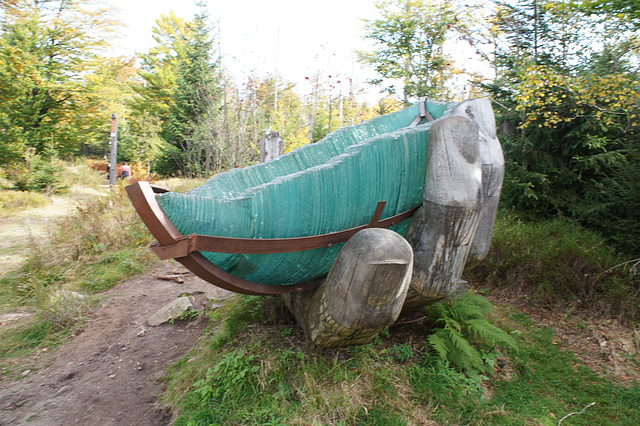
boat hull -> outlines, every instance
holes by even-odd
[[[368,224],[379,202],[387,202],[381,218],[387,218],[407,211],[421,205],[426,171],[430,123],[409,127],[419,112],[419,105],[405,110],[337,131],[315,144],[311,144],[270,162],[217,175],[202,186],[185,194],[169,193],[156,195],[157,202],[172,225],[183,235],[196,235],[251,239],[275,239],[308,237],[337,232]],[[326,247],[283,253],[220,253],[202,250],[201,255],[217,267],[234,277],[267,286],[294,286],[320,279],[329,271],[343,244],[337,244]],[[426,109],[435,119],[447,115],[455,104],[444,104],[427,101]],[[408,225],[407,220],[390,228],[403,235]]]

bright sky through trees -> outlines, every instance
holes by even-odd
[[[306,78],[313,76],[318,72],[349,77],[353,76],[361,83],[371,76],[372,70],[363,70],[361,65],[355,61],[355,50],[371,48],[368,42],[362,39],[362,18],[372,18],[376,12],[372,0],[326,0],[320,3],[304,0],[277,0],[267,1],[247,0],[240,2],[209,0],[207,9],[213,24],[220,27],[220,37],[221,49],[225,57],[224,66],[240,79],[253,72],[259,75],[274,74],[277,66],[278,76],[303,86]],[[121,9],[120,18],[128,27],[123,30],[123,38],[115,43],[119,45],[114,54],[132,55],[136,52],[146,52],[153,44],[151,30],[156,18],[173,10],[179,16],[191,19],[197,8],[194,2],[165,0],[104,0]]]

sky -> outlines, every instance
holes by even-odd
[[[223,55],[223,64],[240,83],[252,72],[261,77],[277,73],[279,78],[296,83],[298,91],[310,93],[306,77],[313,77],[319,72],[327,78],[331,76],[334,82],[341,81],[343,85],[349,78],[353,78],[361,88],[365,88],[364,80],[374,76],[373,71],[362,67],[355,59],[355,50],[369,50],[373,47],[363,39],[363,18],[374,19],[377,11],[372,0],[326,0],[320,1],[298,0],[221,0],[207,0],[207,9],[212,23],[219,28],[220,47]],[[121,10],[119,18],[128,27],[123,30],[124,37],[114,42],[116,46],[113,53],[119,55],[133,55],[137,52],[145,52],[154,45],[151,31],[156,19],[172,10],[179,16],[191,19],[198,8],[190,0],[104,0]],[[376,89],[369,89],[367,96],[381,97]]]

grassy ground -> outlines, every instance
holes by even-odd
[[[397,425],[437,424],[550,425],[562,424],[635,425],[640,423],[640,384],[626,375],[626,381],[600,367],[600,363],[624,364],[629,375],[640,378],[639,337],[625,340],[625,352],[613,361],[605,345],[613,346],[613,338],[594,346],[575,347],[581,343],[574,335],[561,335],[551,327],[571,318],[571,327],[583,331],[593,326],[600,317],[626,324],[632,336],[638,316],[638,277],[631,262],[602,243],[599,237],[567,221],[525,222],[512,213],[504,213],[498,222],[494,246],[483,266],[469,276],[481,294],[505,294],[511,296],[495,302],[496,312],[486,317],[516,341],[517,350],[484,348],[485,372],[457,367],[439,357],[428,342],[434,326],[430,313],[417,313],[418,317],[402,319],[369,345],[324,351],[308,345],[298,325],[263,315],[260,298],[244,297],[212,314],[211,327],[186,358],[175,366],[168,379],[163,403],[177,411],[176,425],[240,424]],[[534,319],[527,311],[550,309]],[[477,338],[471,342],[478,348],[482,346]]]
[[[110,190],[102,172],[80,164],[67,165],[63,183],[68,189],[65,193],[52,197],[46,197],[39,193],[14,191],[6,188],[11,186],[11,182],[4,180],[0,183],[5,189],[0,192],[0,235],[7,237],[0,239],[0,257],[5,266],[0,274],[0,376],[12,377],[36,350],[49,349],[62,343],[85,323],[100,297],[99,293],[109,289],[128,278],[145,272],[158,263],[157,257],[147,248],[153,239],[133,208],[124,191],[125,182],[119,181],[116,187]],[[172,179],[155,183],[179,191],[185,191],[203,183],[195,180]]]
[[[491,319],[510,333],[517,343],[518,351],[503,351],[492,368],[492,374],[471,376],[450,367],[428,350],[426,341],[430,326],[427,322],[414,321],[390,327],[389,331],[369,345],[342,349],[322,350],[308,346],[298,326],[263,316],[260,308],[261,298],[242,297],[212,315],[210,329],[186,358],[174,366],[163,395],[166,404],[180,409],[175,425],[227,424],[232,425],[263,424],[407,425],[428,424],[555,425],[565,416],[576,412],[563,424],[636,425],[640,419],[640,385],[624,386],[598,376],[582,364],[571,352],[559,345],[552,329],[534,323],[528,316],[508,306],[500,307]]]
[[[3,190],[0,194],[7,201],[0,206],[0,233],[12,235],[2,240],[1,253],[5,267],[0,277],[0,363],[5,374],[10,374],[15,360],[43,347],[49,348],[65,341],[66,337],[79,327],[90,312],[97,298],[91,296],[114,286],[131,275],[140,274],[157,261],[146,247],[151,241],[151,236],[136,215],[121,186],[110,191],[101,173],[81,165],[70,165],[65,175],[69,189],[65,194],[43,198],[40,194]]]
[[[639,254],[621,254],[605,244],[600,236],[581,227],[577,223],[561,218],[543,221],[526,221],[513,212],[502,212],[497,223],[491,250],[487,258],[468,275],[470,280],[480,282],[488,288],[499,289],[515,295],[525,295],[534,303],[557,307],[572,312],[586,309],[601,316],[616,318],[628,323],[638,323],[640,319],[640,261]]]
[[[597,374],[551,327],[523,312],[521,303],[552,308],[569,316],[587,312],[635,327],[638,319],[638,279],[633,256],[618,256],[596,236],[567,221],[525,222],[511,212],[500,218],[491,255],[469,278],[476,283],[478,292],[488,295],[501,292],[517,297],[519,304],[495,301],[496,312],[486,317],[515,340],[518,350],[483,348],[485,372],[456,367],[440,358],[428,341],[435,328],[426,311],[401,320],[369,345],[324,351],[307,345],[299,327],[286,317],[264,314],[261,297],[239,297],[210,314],[210,326],[185,358],[176,364],[166,379],[162,402],[176,413],[176,425],[239,424],[334,424],[338,425],[485,424],[563,424],[634,425],[640,423],[640,386],[637,381],[618,382],[605,374]],[[23,265],[0,278],[0,313],[27,313],[30,319],[0,327],[0,370],[5,377],[13,377],[16,363],[36,350],[55,347],[80,326],[99,293],[128,277],[145,271],[156,262],[146,245],[152,240],[120,188],[104,197],[87,197],[72,214],[61,218],[49,232],[29,245]],[[16,195],[26,199],[0,209],[0,217],[8,217],[43,200],[29,195]],[[637,347],[627,353],[625,362],[638,370]],[[198,184],[173,181],[158,184],[184,190]]]

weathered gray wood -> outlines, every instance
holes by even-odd
[[[490,101],[486,98],[463,101],[453,109],[452,115],[458,115],[470,118],[478,125],[479,133],[479,152],[482,169],[483,194],[484,198],[480,208],[480,216],[478,220],[478,228],[471,245],[465,269],[471,269],[485,258],[489,250],[494,230],[499,200],[504,176],[505,164],[501,145],[497,137],[494,113]]]
[[[332,268],[326,281],[313,295],[302,293],[293,293],[285,296],[285,301],[304,330],[309,340],[316,345],[322,347],[333,347],[369,343],[377,334],[396,320],[401,311],[411,275],[413,264],[413,253],[411,247],[404,238],[391,230],[374,228],[360,231],[345,244]]]
[[[413,259],[410,248],[405,256],[390,256],[391,251],[382,233],[387,232],[401,238],[391,231],[376,229],[362,231],[346,244],[331,271],[327,281],[314,293],[301,293],[284,296],[288,305],[312,342],[320,347],[332,347],[368,343],[383,329],[395,321],[401,309],[410,310],[462,292],[466,289],[466,283],[460,278],[466,266],[472,266],[486,257],[491,241],[504,172],[504,161],[500,144],[496,136],[495,121],[490,102],[485,99],[464,101],[454,109],[451,116],[436,121],[430,130],[429,152],[423,205],[414,216],[406,238],[413,249]],[[413,273],[405,260],[412,258]]]
[[[260,155],[260,162],[266,162],[282,156],[284,152],[284,140],[280,137],[279,132],[268,132],[264,134],[261,140],[260,145],[261,150]]]
[[[423,205],[414,216],[406,236],[414,251],[414,269],[404,308],[406,310],[425,305],[464,290],[465,286],[461,276],[478,223],[479,208],[483,200],[482,177],[482,169],[479,157],[478,125],[468,118],[457,115],[437,120],[432,126],[429,138],[429,151]]]
[[[117,163],[118,141],[118,115],[114,113],[112,116],[111,126],[110,141],[110,150],[109,177],[109,182],[112,188],[117,184]]]

